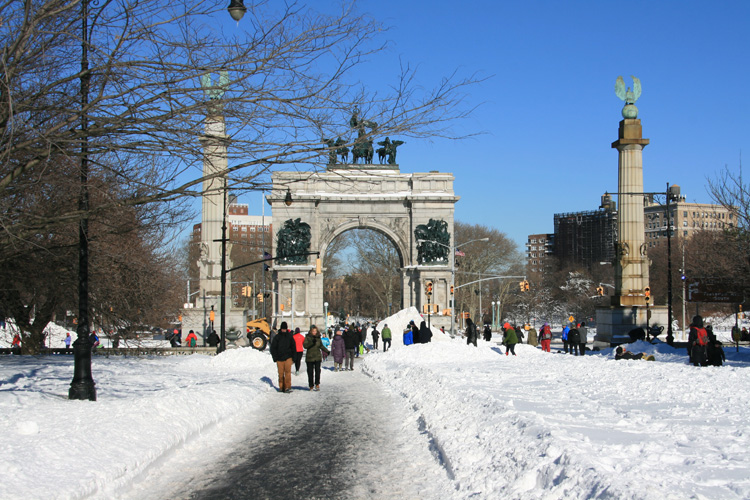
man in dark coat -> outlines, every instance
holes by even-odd
[[[361,338],[359,333],[354,325],[350,325],[346,332],[343,334],[346,350],[346,358],[344,364],[344,370],[353,371],[353,361],[355,356],[355,352],[358,348]]]
[[[215,330],[212,330],[210,334],[209,334],[207,338],[207,342],[210,347],[217,347],[220,341],[220,339],[218,335]]]
[[[286,322],[282,322],[279,331],[271,343],[270,351],[273,360],[277,365],[279,381],[279,391],[287,393],[291,392],[291,370],[293,362],[293,357],[296,350],[294,339],[291,331],[288,330]]]
[[[466,321],[466,331],[465,329],[467,340],[467,345],[470,344],[477,346],[477,342],[478,332],[476,326],[469,317]]]

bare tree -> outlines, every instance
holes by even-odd
[[[203,195],[205,156],[201,145],[206,117],[224,116],[230,165],[208,177],[229,176],[245,190],[267,188],[271,171],[277,168],[318,168],[329,158],[326,138],[341,137],[350,144],[356,135],[348,122],[354,110],[379,126],[367,134],[420,137],[451,136],[450,122],[470,112],[462,106],[463,90],[474,81],[449,76],[431,89],[418,85],[411,67],[400,67],[388,93],[377,93],[363,85],[357,71],[365,59],[385,47],[378,39],[384,27],[347,4],[331,15],[294,3],[256,2],[229,35],[221,28],[228,17],[223,5],[197,0],[104,0],[99,4],[70,0],[24,0],[0,4],[0,190],[0,261],[10,265],[41,240],[55,246],[80,219],[92,221],[92,238],[105,238],[104,232],[125,235],[126,225],[111,225],[114,216],[131,206],[131,232],[143,226],[178,224],[186,220],[185,199]],[[64,193],[68,200],[77,198],[76,183],[85,183],[91,191],[91,203],[86,206],[55,199]],[[144,245],[134,247],[153,257],[151,242],[140,240]],[[106,259],[92,255],[92,266],[106,263]],[[31,307],[27,297],[19,301],[26,308]],[[95,269],[91,281],[103,278]],[[87,167],[77,170],[85,157]],[[66,267],[75,268],[73,256]]]
[[[514,293],[513,285],[517,287],[517,279],[508,280],[496,279],[484,281],[471,285],[461,286],[468,283],[492,276],[514,276],[523,275],[522,258],[515,245],[505,234],[496,229],[481,225],[472,225],[455,221],[455,240],[464,256],[457,256],[456,290],[455,297],[458,312],[465,311],[472,312],[472,317],[479,323],[490,312],[492,299],[501,302],[501,309],[505,309]],[[480,294],[482,299],[482,311],[479,311]],[[483,239],[488,237],[489,241],[473,241]]]

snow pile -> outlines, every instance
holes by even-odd
[[[377,324],[377,328],[381,333],[386,324],[392,333],[392,347],[403,347],[403,332],[412,320],[419,327],[424,318],[414,306],[400,311],[389,317],[381,321]],[[432,342],[438,342],[450,340],[449,335],[432,325],[430,329],[433,333]]]
[[[615,361],[611,349],[583,357],[543,352],[524,344],[516,346],[517,357],[507,357],[501,347],[481,341],[478,348],[457,341],[424,345],[364,358],[364,371],[407,399],[419,416],[461,498],[553,498],[558,499],[610,498],[667,499],[688,498],[750,498],[750,439],[744,413],[750,399],[749,354],[744,348],[739,355],[727,348],[730,366],[698,368],[687,365],[685,349],[675,350],[666,345],[634,344],[627,348],[632,351],[654,353],[658,361]]]
[[[0,367],[0,428],[5,429],[0,438],[0,468],[6,472],[0,484],[0,498],[66,498],[92,495],[102,498],[112,498],[165,456],[175,452],[186,442],[212,427],[226,422],[272,386],[267,376],[275,371],[269,355],[250,349],[235,349],[214,357],[201,355],[158,357],[95,357],[91,365],[98,393],[98,402],[67,400],[67,393],[73,373],[72,356],[35,358],[26,356],[5,356]]]

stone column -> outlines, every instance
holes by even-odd
[[[204,158],[203,175],[208,178],[203,181],[201,232],[201,256],[199,261],[201,294],[214,298],[213,303],[217,300],[220,294],[221,286],[220,280],[221,272],[221,244],[222,230],[225,208],[226,175],[208,179],[210,176],[226,170],[228,166],[225,127],[224,118],[220,115],[206,117],[205,124],[205,134],[201,140],[204,150]],[[231,277],[227,274],[227,295],[231,297]],[[229,259],[229,244],[227,244],[227,268],[231,268],[231,263]],[[226,300],[226,312],[231,309],[231,300]],[[229,235],[229,226],[226,233]],[[214,309],[219,310],[218,306]]]
[[[641,120],[637,119],[623,119],[619,125],[619,138],[611,145],[619,151],[618,172],[618,240],[616,249],[615,276],[615,294],[612,298],[612,306],[645,306],[644,288],[649,284],[647,249],[645,241],[642,149],[649,144],[649,139],[642,138]]]

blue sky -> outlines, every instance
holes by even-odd
[[[597,209],[602,192],[617,190],[617,153],[610,145],[616,138],[623,104],[614,93],[615,79],[621,74],[632,87],[631,74],[642,80],[643,94],[637,103],[645,137],[652,141],[644,151],[644,190],[664,192],[667,182],[680,185],[689,202],[712,202],[706,189],[706,177],[713,178],[725,165],[737,171],[741,155],[750,152],[750,99],[748,95],[748,49],[750,45],[750,2],[634,1],[429,1],[362,0],[357,5],[392,28],[384,34],[391,47],[363,68],[361,80],[375,83],[381,74],[398,74],[399,58],[418,66],[419,79],[427,88],[456,69],[463,74],[490,78],[472,89],[466,103],[480,105],[473,117],[455,125],[456,133],[484,132],[481,136],[459,142],[444,140],[410,140],[397,152],[401,172],[443,171],[455,173],[455,193],[460,196],[455,215],[458,221],[495,227],[522,246],[528,234],[553,231],[553,213]],[[260,214],[260,194],[241,198]]]

